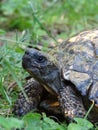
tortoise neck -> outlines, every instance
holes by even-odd
[[[59,71],[54,71],[49,75],[47,76],[49,77],[45,77],[43,78],[44,80],[43,84],[44,82],[45,84],[44,86],[46,90],[52,94],[57,95],[59,94],[59,90],[61,87],[61,83],[62,85],[61,81]]]

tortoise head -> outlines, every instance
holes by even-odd
[[[60,84],[60,73],[58,68],[59,68],[56,63],[54,63],[52,59],[54,58],[50,58],[50,55],[46,53],[40,51],[32,48],[28,48],[25,53],[22,60],[22,64],[24,69],[29,72],[32,77],[44,86],[46,90],[53,94],[58,94],[61,82]]]

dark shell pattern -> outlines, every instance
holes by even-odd
[[[60,45],[57,49],[59,50],[58,56],[60,60],[59,59],[60,63],[63,73],[63,75],[64,79],[65,79],[72,82],[76,87],[76,89],[80,91],[81,95],[86,96],[88,95],[88,98],[91,100],[95,101],[96,106],[98,106],[98,30],[96,29],[97,30],[85,31],[69,39],[61,44]],[[60,52],[61,54],[61,59],[60,56]],[[61,60],[63,61],[60,61]]]

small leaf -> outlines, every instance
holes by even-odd
[[[26,114],[23,118],[23,120],[28,121],[36,120],[40,120],[41,119],[41,115],[38,113],[30,113]]]
[[[59,124],[53,120],[45,116],[47,115],[43,114],[43,130],[66,130],[64,126]]]
[[[87,128],[89,128],[87,129],[93,128],[93,124],[87,120],[82,118],[74,118],[74,119],[78,124]]]
[[[34,130],[32,129],[37,130],[42,130],[42,126],[41,115],[37,113],[28,113],[28,114],[24,116],[23,120],[24,120],[26,127],[25,125],[25,130]]]
[[[68,130],[88,130],[83,127],[79,125],[74,123],[70,123],[68,127]]]
[[[78,123],[70,123],[68,127],[68,130],[88,130],[93,128],[93,124],[87,120],[82,118],[74,118],[74,120]]]
[[[13,128],[20,128],[18,129],[23,128],[24,122],[21,120],[16,119],[18,118],[12,118],[14,117],[7,118],[0,116],[0,127],[1,125],[4,129],[5,127],[5,130],[9,130]]]

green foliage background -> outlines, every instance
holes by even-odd
[[[87,120],[85,121],[81,119],[77,119],[77,124],[71,124],[67,127],[66,123],[60,125],[44,115],[42,120],[40,120],[40,115],[35,114],[35,115],[30,114],[28,117],[28,115],[22,119],[13,118],[12,109],[13,104],[17,98],[18,93],[19,89],[23,91],[22,87],[24,83],[24,78],[28,75],[22,68],[21,63],[21,59],[24,52],[24,51],[20,49],[19,45],[39,45],[39,42],[41,42],[41,45],[44,49],[46,52],[46,49],[49,45],[51,40],[52,45],[57,44],[58,40],[59,39],[60,39],[64,40],[73,35],[83,30],[85,30],[97,28],[98,20],[98,0],[29,0],[1,0],[0,3],[0,116],[0,128],[5,130],[11,130],[12,127],[16,128],[15,125],[17,121],[17,128],[21,128],[24,127],[24,123],[27,123],[27,127],[25,127],[26,130],[30,129],[29,127],[33,128],[34,126],[34,130],[37,130],[36,123],[40,125],[38,125],[38,130],[46,129],[50,128],[52,130],[56,129],[57,130],[62,130],[66,129],[73,130],[81,130],[83,127],[83,130],[94,129],[91,124]],[[48,37],[47,40],[43,40],[43,36]],[[12,120],[9,124],[8,120]],[[11,118],[4,118],[6,116]],[[8,122],[4,124],[1,123],[4,122]],[[32,120],[34,120],[34,123],[32,123]],[[97,126],[95,129],[98,129]],[[11,85],[14,84],[15,82],[15,85]]]

